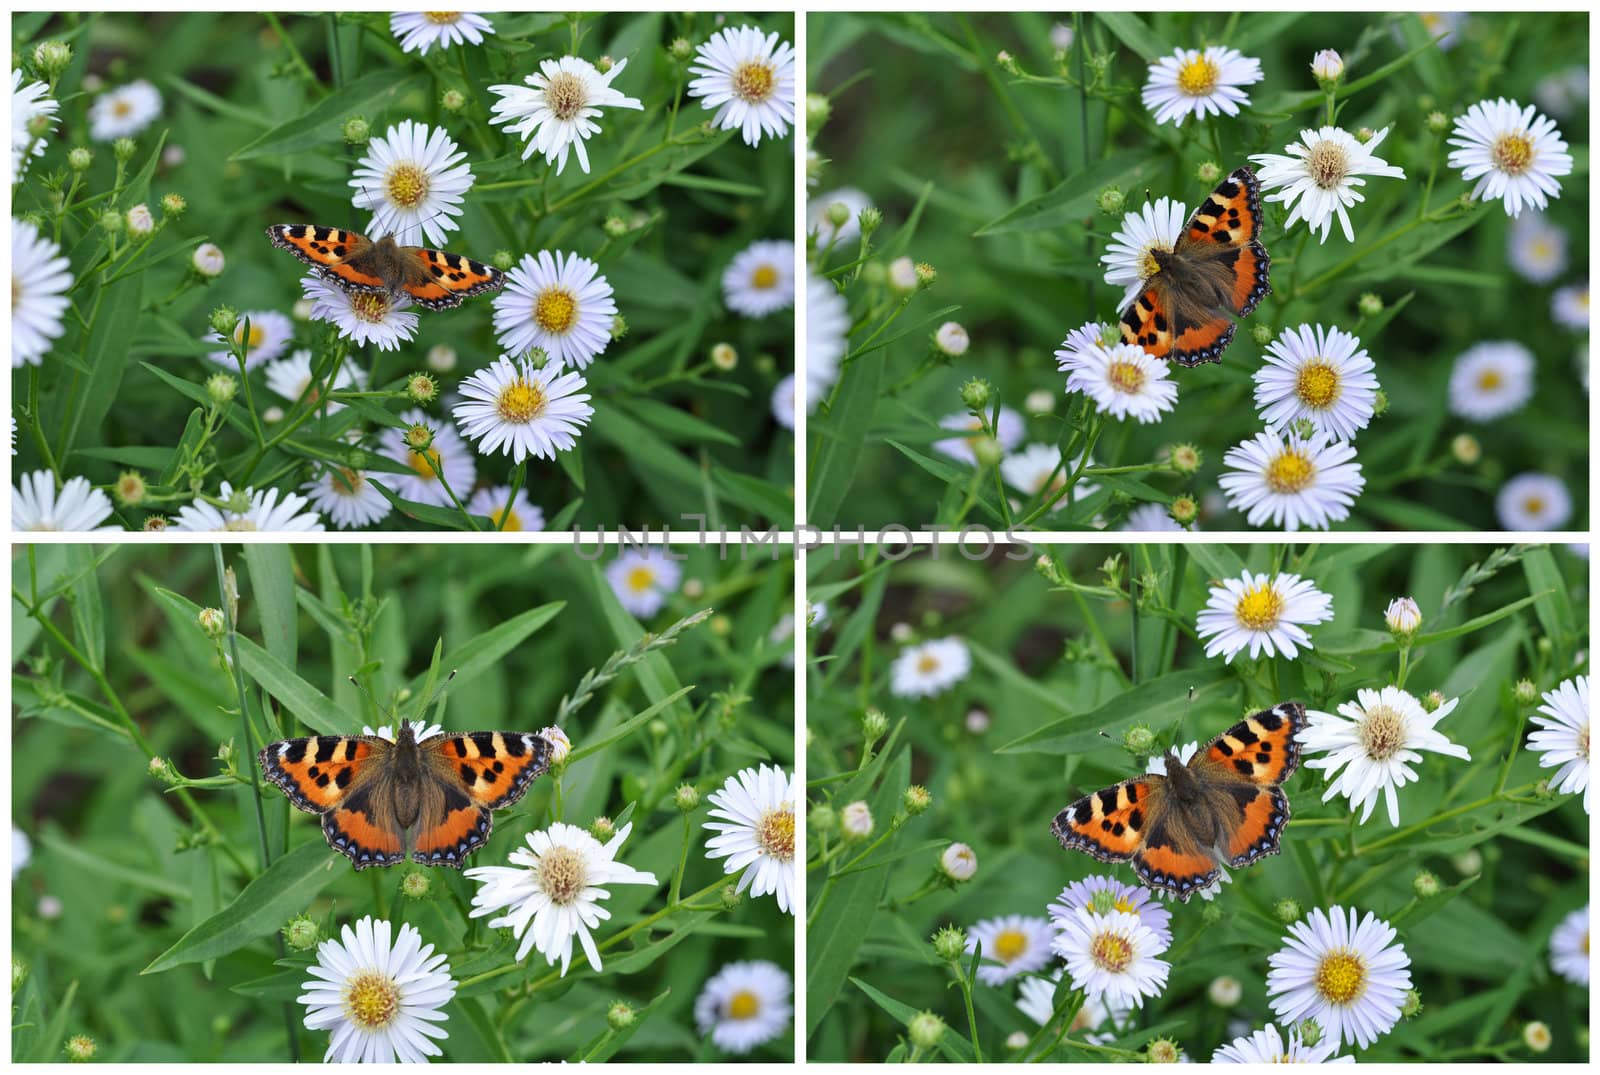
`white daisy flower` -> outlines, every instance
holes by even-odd
[[[1504,529],[1515,531],[1541,531],[1560,530],[1572,515],[1572,502],[1566,486],[1555,476],[1536,472],[1524,472],[1508,480],[1496,494],[1496,514]]]
[[[351,529],[376,523],[391,513],[392,503],[370,482],[373,476],[389,476],[328,465],[319,476],[301,486],[313,507],[328,517],[339,529]]]
[[[1559,975],[1574,984],[1588,987],[1591,977],[1589,942],[1589,905],[1566,915],[1553,931],[1550,944],[1550,963],[1553,970]]]
[[[416,742],[420,743],[436,735],[441,734],[444,730],[442,725],[430,725],[424,720],[413,720],[406,722],[412,730]],[[393,742],[397,741],[397,731],[391,725],[381,725],[376,728],[364,725],[362,731],[362,735],[376,736]]]
[[[13,275],[11,327],[13,366],[38,365],[64,331],[63,316],[70,302],[66,295],[73,282],[68,259],[62,256],[58,245],[41,235],[36,225],[30,221],[12,218],[12,271]]]
[[[1202,120],[1207,114],[1236,116],[1250,98],[1239,87],[1255,83],[1263,78],[1259,60],[1243,56],[1238,50],[1220,46],[1210,46],[1203,50],[1177,48],[1171,57],[1164,57],[1149,66],[1148,78],[1141,95],[1145,107],[1152,112],[1158,125],[1170,121],[1177,127],[1190,115]]]
[[[698,1033],[709,1037],[718,1048],[727,1053],[746,1054],[758,1046],[780,1037],[790,1025],[793,1013],[791,1002],[792,980],[788,973],[769,960],[735,962],[724,965],[703,987],[695,1002],[694,1012]]]
[[[1172,532],[1183,531],[1184,527],[1174,520],[1166,506],[1156,502],[1146,502],[1140,504],[1129,512],[1119,529],[1123,531],[1136,532]]]
[[[648,549],[624,549],[606,568],[606,577],[618,601],[624,609],[640,619],[652,617],[664,606],[669,596],[676,592],[681,581],[682,571],[679,561],[671,558],[666,549],[652,548]]]
[[[526,140],[521,159],[526,160],[537,151],[561,175],[570,151],[575,151],[579,166],[586,175],[591,170],[585,141],[602,130],[596,121],[604,108],[644,109],[641,101],[615,90],[610,83],[624,71],[628,60],[620,59],[603,75],[591,62],[571,55],[541,60],[540,70],[525,77],[526,86],[502,84],[488,87],[497,97],[490,123],[507,124],[506,133]]]
[[[555,460],[557,452],[571,450],[594,412],[583,377],[553,362],[537,370],[525,358],[516,363],[503,354],[496,362],[474,373],[458,387],[463,401],[452,409],[462,434],[485,456],[503,452],[519,465],[529,456]]]
[[[403,52],[415,51],[424,56],[436,45],[441,50],[464,42],[476,46],[483,44],[484,36],[495,32],[489,20],[478,14],[463,12],[402,12],[390,14],[390,32],[398,39]]]
[[[1052,923],[1058,929],[1064,929],[1067,920],[1081,910],[1104,914],[1115,911],[1134,914],[1155,936],[1159,944],[1158,953],[1170,945],[1172,938],[1170,926],[1171,912],[1153,897],[1151,890],[1138,886],[1125,884],[1109,876],[1098,875],[1068,884],[1047,908]],[[1165,774],[1164,764],[1158,759],[1153,759],[1163,766],[1158,771]]]
[[[482,885],[473,895],[470,917],[482,917],[505,909],[509,912],[487,922],[489,928],[510,928],[521,941],[515,958],[520,961],[536,948],[550,966],[559,965],[562,978],[570,967],[575,936],[591,968],[599,972],[603,965],[591,931],[611,915],[599,902],[610,897],[606,886],[622,884],[657,886],[656,876],[616,861],[616,855],[632,830],[631,822],[621,827],[604,846],[584,829],[557,821],[547,828],[527,834],[527,847],[514,849],[508,860],[519,868],[479,867],[464,870],[464,876]]]
[[[310,319],[331,322],[337,326],[341,336],[358,344],[372,344],[384,351],[397,350],[402,342],[410,342],[414,337],[419,319],[416,313],[406,312],[411,303],[409,296],[392,297],[386,293],[349,293],[317,276],[309,275],[301,280],[303,293],[311,303]]]
[[[794,430],[796,418],[795,409],[796,403],[795,396],[796,380],[795,375],[791,373],[782,378],[774,387],[770,401],[770,407],[774,420],[785,429]]]
[[[289,357],[269,364],[265,370],[267,385],[273,392],[291,403],[298,402],[311,391],[308,401],[313,407],[321,406],[328,415],[343,409],[345,405],[331,400],[322,405],[317,394],[321,386],[313,389],[312,372],[312,351],[305,349],[293,351]],[[333,390],[352,388],[361,389],[365,387],[365,375],[347,361],[342,363],[334,380]]]
[[[965,950],[970,954],[981,949],[982,955],[977,971],[978,978],[987,985],[999,986],[1014,977],[1044,968],[1052,959],[1051,943],[1052,933],[1050,922],[1044,918],[1012,914],[1001,917],[980,920],[967,928]]]
[[[1589,290],[1586,281],[1579,284],[1568,285],[1557,290],[1552,296],[1551,313],[1554,320],[1558,323],[1573,330],[1586,332],[1589,326]]]
[[[1533,353],[1516,341],[1485,341],[1472,346],[1455,360],[1449,383],[1449,406],[1452,414],[1478,421],[1492,420],[1516,412],[1532,397],[1535,365]]]
[[[94,141],[109,142],[124,137],[135,137],[160,115],[162,104],[161,94],[150,82],[140,79],[102,94],[89,109],[90,136]]]
[[[1419,779],[1410,766],[1423,760],[1421,750],[1470,760],[1470,753],[1437,730],[1435,726],[1455,709],[1458,699],[1450,699],[1429,713],[1413,695],[1392,685],[1377,690],[1359,689],[1356,701],[1339,705],[1338,715],[1308,710],[1308,726],[1297,737],[1306,755],[1305,768],[1323,770],[1330,782],[1323,796],[1324,803],[1338,794],[1348,798],[1352,810],[1362,809],[1361,824],[1369,819],[1381,793],[1385,796],[1391,826],[1399,827],[1398,788]]]
[[[1078,469],[1079,462],[1087,468],[1095,466],[1093,458],[1080,457],[1078,461],[1063,465],[1061,451],[1057,446],[1043,443],[1031,443],[1016,452],[1003,458],[1000,465],[1001,475],[1006,484],[1029,497],[1035,497],[1045,493],[1047,487],[1053,493],[1065,484],[1070,473]],[[1064,498],[1054,506],[1056,511],[1094,495],[1101,488],[1097,483],[1081,479],[1073,488],[1070,500]]]
[[[969,881],[975,874],[978,867],[977,857],[972,847],[963,842],[953,842],[946,847],[939,857],[939,868],[946,877],[957,882]]]
[[[1137,915],[1121,910],[1102,914],[1079,910],[1058,922],[1059,931],[1052,943],[1054,951],[1064,959],[1074,987],[1101,998],[1108,1004],[1142,1007],[1146,996],[1158,996],[1165,988],[1170,964],[1154,957],[1167,947]]]
[[[727,859],[722,865],[725,875],[744,870],[736,887],[739,893],[748,889],[753,898],[773,894],[781,913],[796,914],[795,826],[799,789],[793,776],[774,766],[763,765],[758,768],[745,768],[727,779],[721,788],[707,796],[712,807],[708,816],[718,820],[705,822],[703,827],[717,834],[707,840],[706,853],[708,859]]]
[[[763,37],[759,29],[749,26],[720,29],[698,48],[690,70],[689,96],[701,99],[703,109],[716,108],[712,123],[721,130],[739,130],[746,145],[758,146],[764,134],[774,138],[783,136],[795,122],[795,87],[794,50],[787,42],[780,45],[777,31]]]
[[[519,489],[514,499],[510,497],[511,490],[510,485],[481,489],[473,496],[468,506],[469,513],[489,519],[496,530],[506,532],[535,532],[544,530],[545,518],[543,510],[529,500],[525,490]]]
[[[42,156],[46,148],[47,135],[35,134],[33,128],[36,121],[43,117],[47,118],[47,130],[53,130],[57,122],[56,114],[60,103],[48,96],[48,86],[42,82],[34,81],[23,87],[21,70],[13,68],[11,105],[12,129],[11,183],[15,184],[22,175],[27,162],[32,158]]]
[[[275,310],[251,310],[240,313],[232,334],[234,342],[245,344],[245,369],[249,371],[279,358],[293,341],[294,325],[289,317]],[[220,365],[236,368],[237,364],[230,350],[209,352],[207,358]],[[220,334],[214,332],[206,337],[208,342],[217,343],[225,342]],[[249,333],[247,340],[245,334],[247,321]]]
[[[197,499],[180,509],[167,528],[179,532],[321,532],[326,529],[315,511],[303,511],[308,501],[297,494],[281,494],[276,488],[258,491],[251,487],[235,492],[229,481],[222,481],[218,498],[222,507]]]
[[[47,469],[21,475],[21,484],[12,491],[12,527],[13,531],[40,532],[50,531],[69,532],[118,532],[122,527],[99,525],[112,515],[113,505],[105,492],[94,488],[86,478],[74,477],[67,480],[57,493],[54,475]]]
[[[307,1029],[332,1031],[324,1062],[425,1063],[428,1057],[442,1055],[435,1040],[449,1037],[441,1025],[448,1018],[443,1009],[453,999],[456,988],[445,953],[435,955],[433,945],[422,945],[419,930],[403,923],[392,941],[392,923],[367,916],[341,929],[342,942],[329,938],[318,945],[317,961],[306,969],[313,979],[302,983],[303,994],[296,999],[308,1008],[303,1022]]]
[[[853,187],[846,187],[809,198],[808,204],[808,233],[816,236],[815,244],[818,250],[824,250],[831,246],[840,246],[854,241],[860,234],[859,215],[862,210],[872,206],[872,200],[865,192]],[[848,211],[848,217],[843,224],[836,227],[830,219],[830,210],[835,204],[844,205]]]
[[[1402,945],[1395,944],[1396,930],[1369,912],[1358,924],[1357,911],[1335,906],[1326,911],[1316,907],[1304,919],[1290,926],[1284,948],[1270,956],[1267,990],[1272,1010],[1285,1025],[1296,1025],[1314,1017],[1334,1047],[1347,1042],[1365,1048],[1391,1029],[1400,1018],[1402,1003],[1412,984],[1408,969],[1411,962]]]
[[[952,636],[927,641],[909,646],[898,655],[891,668],[891,693],[900,698],[932,697],[944,693],[967,676],[971,669],[971,654],[962,638]]]
[[[398,416],[407,426],[423,425],[433,430],[432,442],[426,452],[414,452],[405,441],[406,428],[386,427],[381,434],[381,449],[386,456],[411,467],[411,474],[375,473],[372,477],[402,499],[422,504],[447,508],[454,507],[451,492],[465,504],[467,493],[476,481],[475,455],[450,425],[442,425],[419,409],[414,408]]]
[[[957,413],[946,416],[938,422],[943,429],[963,431],[965,435],[937,440],[932,444],[935,450],[969,465],[977,464],[972,444],[984,435],[982,420],[970,413]],[[1004,452],[1010,452],[1020,444],[1025,432],[1024,419],[1012,408],[1001,406],[995,425],[996,438]]]
[[[1172,252],[1188,218],[1187,206],[1164,196],[1154,202],[1148,202],[1138,210],[1126,213],[1120,227],[1113,235],[1105,253],[1100,260],[1105,269],[1105,281],[1110,285],[1124,287],[1124,294],[1117,308],[1124,309],[1139,296],[1144,282],[1160,269],[1152,256],[1153,251]],[[1101,326],[1091,323],[1076,333],[1092,329],[1094,342],[1098,342]],[[1086,340],[1080,340],[1079,348],[1072,348],[1073,334],[1062,347],[1070,352],[1081,349]],[[1058,361],[1066,358],[1061,351],[1057,351]],[[1068,369],[1064,360],[1061,368]]]
[[[1227,496],[1229,505],[1244,512],[1251,526],[1274,525],[1291,532],[1303,528],[1328,529],[1331,523],[1347,519],[1351,505],[1364,488],[1365,480],[1353,446],[1343,442],[1330,443],[1321,434],[1304,441],[1292,433],[1285,437],[1266,431],[1226,452],[1223,463],[1233,469],[1218,478],[1218,485]]]
[[[1544,213],[1530,212],[1516,218],[1509,229],[1507,259],[1514,270],[1525,279],[1535,284],[1547,284],[1558,278],[1566,269],[1568,262],[1568,241],[1566,232],[1551,222]]]
[[[463,195],[472,186],[474,178],[465,156],[443,127],[433,128],[408,119],[390,127],[384,135],[371,140],[349,183],[356,191],[352,201],[356,208],[373,210],[368,234],[390,236],[402,246],[422,245],[443,246],[449,231],[457,230]]]
[[[1530,721],[1539,728],[1528,736],[1528,748],[1540,755],[1539,763],[1542,768],[1559,767],[1551,782],[1551,787],[1560,794],[1583,793],[1583,805],[1586,813],[1591,813],[1591,800],[1589,766],[1589,733],[1590,727],[1589,676],[1581,675],[1562,682],[1553,690],[1542,694],[1544,704],[1537,710],[1544,716],[1531,716]]]
[[[1120,1024],[1132,1011],[1131,1005],[1120,1004],[1108,1005],[1102,996],[1088,995],[1066,1031],[1068,1035],[1088,1031],[1084,1039],[1094,1044],[1110,1044],[1116,1035],[1109,1033],[1092,1033],[1109,1019],[1115,1024]],[[1048,978],[1032,975],[1021,978],[1016,1007],[1032,1021],[1041,1026],[1047,1024],[1054,1013],[1054,994],[1065,969],[1058,966]]]
[[[825,398],[839,377],[841,363],[848,349],[848,336],[851,325],[846,299],[831,282],[808,269],[806,315],[807,336],[806,349],[806,411],[811,414]]]
[[[1265,350],[1263,366],[1254,373],[1256,406],[1269,432],[1279,434],[1301,419],[1309,421],[1314,431],[1332,440],[1349,441],[1372,420],[1378,384],[1372,361],[1358,337],[1339,329],[1301,323],[1297,328],[1285,329]]]
[[[757,240],[733,258],[722,275],[722,287],[725,307],[750,318],[762,318],[793,305],[795,296],[793,260],[795,250],[794,243],[787,240]]]
[[[1405,179],[1403,170],[1377,157],[1374,152],[1392,128],[1385,127],[1364,143],[1338,127],[1324,126],[1317,130],[1302,129],[1301,140],[1284,147],[1287,155],[1257,154],[1249,158],[1261,166],[1258,176],[1263,191],[1273,191],[1264,200],[1279,202],[1292,211],[1284,224],[1286,231],[1302,218],[1313,233],[1320,228],[1319,242],[1325,242],[1336,215],[1348,242],[1355,239],[1347,208],[1365,200],[1359,188],[1365,185],[1364,175]]]
[[[1475,198],[1501,199],[1508,216],[1517,217],[1526,205],[1542,210],[1547,207],[1547,198],[1560,197],[1561,186],[1556,177],[1571,174],[1573,160],[1553,120],[1539,114],[1533,105],[1524,108],[1515,101],[1499,98],[1493,101],[1485,100],[1472,105],[1465,116],[1457,117],[1449,144],[1457,147],[1447,158],[1448,167],[1461,169],[1464,180],[1477,180],[1470,195]]]
[[[528,254],[508,273],[504,290],[494,298],[494,326],[500,343],[509,354],[522,355],[537,347],[547,353],[553,365],[583,369],[607,348],[617,313],[612,288],[596,263],[577,254],[541,250],[536,258]]]
[[[1226,664],[1247,647],[1252,660],[1263,652],[1269,657],[1280,655],[1292,661],[1300,649],[1313,649],[1306,627],[1333,619],[1331,597],[1297,575],[1280,573],[1270,576],[1246,571],[1238,578],[1225,580],[1210,589],[1206,608],[1199,613],[1196,624],[1198,637],[1206,642],[1205,656],[1224,655]]]
[[[1249,1035],[1239,1037],[1216,1051],[1211,1060],[1214,1064],[1231,1063],[1261,1064],[1298,1063],[1314,1064],[1329,1063],[1356,1063],[1353,1056],[1335,1056],[1338,1046],[1338,1041],[1324,1038],[1312,1047],[1301,1040],[1296,1029],[1292,1028],[1287,1032],[1287,1041],[1274,1024],[1269,1023],[1264,1028]]]
[[[1068,375],[1066,392],[1081,392],[1094,401],[1097,412],[1110,415],[1119,420],[1132,417],[1142,424],[1159,421],[1163,413],[1175,408],[1178,392],[1177,383],[1169,378],[1169,363],[1151,356],[1144,348],[1133,344],[1119,343],[1110,347],[1094,347],[1084,352],[1082,364]]]
[[[1436,40],[1437,47],[1442,52],[1450,51],[1457,43],[1467,18],[1466,12],[1432,11],[1424,11],[1415,13],[1427,34]]]

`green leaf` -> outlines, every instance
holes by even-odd
[[[99,446],[106,416],[120,388],[126,367],[131,339],[129,326],[136,323],[142,300],[143,276],[134,276],[102,288],[98,298],[98,307],[81,356],[91,371],[87,382],[82,386],[78,404],[68,423],[62,445],[63,459],[76,446],[81,432],[84,446]]]
[[[722,429],[677,408],[653,399],[642,397],[630,400],[617,399],[613,402],[618,409],[662,434],[670,443],[714,443],[738,448],[742,443],[740,439]]]
[[[603,1062],[612,1058],[638,1031],[651,1014],[671,995],[672,990],[668,987],[642,1008],[635,1010],[633,1019],[628,1026],[620,1030],[609,1030],[597,1047],[573,1055],[569,1059],[574,1062]]]
[[[1537,595],[1534,601],[1535,612],[1545,635],[1564,651],[1572,645],[1578,634],[1575,615],[1565,582],[1550,549],[1544,547],[1530,550],[1522,558],[1522,567],[1532,593]]]
[[[884,351],[875,351],[850,364],[846,370],[829,417],[828,429],[813,440],[816,463],[809,478],[810,500],[807,518],[812,525],[829,526],[836,522],[840,507],[854,479],[878,403],[887,359]]]
[[[903,1025],[909,1027],[910,1021],[919,1014],[919,1010],[890,997],[859,978],[852,977],[848,980],[863,992],[886,1013]],[[974,1056],[971,1044],[952,1027],[947,1027],[945,1033],[940,1037],[937,1048],[952,1062],[963,1063],[974,1063]]]
[[[1092,711],[1057,719],[998,748],[998,754],[1033,753],[1076,755],[1110,744],[1099,734],[1103,731],[1114,737],[1118,730],[1138,722],[1160,729],[1174,722],[1189,709],[1191,688],[1196,702],[1212,695],[1221,697],[1235,688],[1235,682],[1227,666],[1217,661],[1211,661],[1197,668],[1176,671],[1139,685]],[[1189,545],[1191,552],[1198,546]]]
[[[420,73],[400,79],[391,68],[373,71],[329,95],[308,111],[273,128],[233,153],[229,160],[240,161],[265,157],[277,158],[341,141],[344,121],[354,114],[380,112],[412,90],[423,87],[428,81],[428,76]]]
[[[977,229],[975,236],[1028,232],[1057,227],[1093,214],[1100,191],[1111,186],[1135,191],[1154,183],[1168,166],[1163,155],[1143,150],[1130,150],[1111,155],[1095,163],[1085,170],[1069,176],[1049,191],[1023,202]]]
[[[1159,57],[1174,52],[1174,46],[1160,34],[1153,30],[1143,18],[1133,13],[1115,12],[1097,12],[1093,17],[1109,29],[1116,38],[1148,64]]]
[[[454,671],[463,681],[473,680],[490,668],[557,616],[565,607],[565,601],[555,601],[529,609],[475,636],[463,644],[444,654],[440,666],[448,672]],[[413,677],[408,686],[420,699],[428,673],[424,672]]]
[[[291,546],[284,544],[251,543],[242,547],[251,585],[250,598],[257,608],[262,636],[266,650],[286,666],[294,664],[297,653],[297,609]]]
[[[77,646],[95,669],[104,670],[106,638],[104,610],[96,571],[120,545],[99,553],[94,546],[73,544],[66,547],[69,569],[77,575],[72,587],[71,609],[74,635]]]

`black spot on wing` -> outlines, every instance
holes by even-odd
[[[325,763],[332,760],[335,750],[341,745],[340,737],[324,736],[316,737],[317,749],[315,760],[319,763]]]
[[[1248,759],[1236,759],[1233,766],[1243,775],[1248,777],[1254,775],[1254,766]]]
[[[491,732],[470,732],[470,737],[481,755],[487,757],[494,757],[498,752],[495,746],[495,735]]]
[[[303,760],[307,749],[307,740],[301,739],[288,742],[280,757],[283,762],[298,764]]]

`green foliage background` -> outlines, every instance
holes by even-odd
[[[1235,1018],[1255,1029],[1274,1018],[1264,996],[1268,960],[1286,934],[1272,907],[1287,896],[1306,910],[1339,904],[1373,912],[1397,926],[1425,1010],[1357,1054],[1360,1061],[1532,1059],[1519,1037],[1524,1020],[1545,1020],[1555,1035],[1548,1059],[1580,1059],[1589,994],[1551,974],[1547,946],[1555,923],[1588,900],[1589,822],[1579,794],[1540,798],[1531,785],[1551,775],[1525,747],[1532,707],[1515,704],[1511,685],[1526,676],[1543,692],[1588,669],[1588,566],[1563,548],[1523,549],[1520,561],[1484,546],[1187,546],[1003,547],[985,562],[969,562],[950,548],[893,563],[877,549],[860,562],[809,558],[808,596],[829,606],[808,672],[808,793],[811,806],[867,800],[883,840],[845,874],[835,872],[859,850],[816,864],[831,841],[809,834],[808,1056],[821,1060],[877,1061],[905,1056],[905,1020],[922,1009],[944,1017],[944,1059],[972,1059],[975,1036],[986,1059],[1129,1060],[1157,1035],[1172,1038],[1198,1063],[1209,1060]],[[1428,753],[1400,797],[1401,828],[1392,829],[1382,802],[1363,825],[1342,796],[1323,803],[1324,773],[1303,766],[1285,785],[1294,812],[1279,854],[1233,874],[1214,902],[1173,903],[1170,983],[1105,1050],[1039,1028],[1015,1008],[1016,985],[972,987],[977,1029],[971,1029],[951,969],[936,958],[929,939],[938,927],[1014,913],[1039,916],[1070,881],[1106,874],[1137,884],[1133,872],[1057,846],[1049,822],[1069,802],[1144,769],[1120,742],[1134,724],[1150,727],[1159,746],[1211,739],[1246,713],[1289,699],[1326,712],[1396,678],[1396,650],[1382,620],[1389,599],[1413,594],[1424,614],[1404,686],[1419,697],[1435,688],[1461,700],[1438,730],[1471,751],[1471,762]],[[1296,660],[1206,659],[1193,627],[1211,580],[1238,576],[1242,569],[1296,571],[1332,596],[1334,619],[1309,629],[1315,647]],[[890,665],[903,646],[888,639],[893,624],[910,624],[919,639],[959,635],[972,650],[972,674],[934,699],[898,699],[889,692]],[[942,849],[953,840],[972,845],[977,875],[964,885],[925,888]],[[1226,1012],[1206,1000],[1207,983],[1225,973],[1243,983],[1242,1004]],[[860,720],[870,706],[889,717],[890,735],[864,754]],[[908,821],[900,800],[911,782],[931,791],[933,807]],[[1411,881],[1424,868],[1441,880],[1439,896],[1416,900]],[[963,719],[975,707],[990,715],[990,729],[974,735]],[[1455,858],[1468,850],[1481,854],[1481,873],[1464,875]],[[1034,1038],[1019,1056],[1003,1044],[1018,1029]],[[1117,586],[1108,586],[1101,564],[1117,556]],[[1072,992],[1069,977],[1055,994],[1058,1013]],[[1128,602],[1129,577],[1139,580],[1140,601]],[[1222,912],[1216,926],[1201,921],[1209,905]],[[1054,584],[1032,562],[1046,555]]]
[[[1450,202],[1471,188],[1444,162],[1450,147],[1424,123],[1433,109],[1453,119],[1478,100],[1505,96],[1529,105],[1538,80],[1588,60],[1588,19],[1583,13],[1471,13],[1452,51],[1435,50],[1416,15],[1375,13],[1193,13],[992,14],[816,13],[808,18],[808,90],[830,96],[832,113],[812,143],[826,163],[809,196],[814,207],[837,187],[860,187],[884,212],[865,265],[855,242],[839,244],[823,269],[848,297],[854,328],[841,382],[810,420],[811,523],[878,526],[916,522],[1005,524],[1029,513],[1037,497],[1008,512],[995,470],[972,479],[973,469],[932,450],[941,416],[966,411],[958,390],[973,376],[993,383],[996,400],[1020,412],[1030,390],[1054,395],[1054,414],[1027,418],[1027,441],[1072,446],[1071,461],[1092,441],[1101,492],[1034,522],[1049,529],[1083,529],[1099,514],[1114,528],[1135,504],[1214,489],[1225,451],[1260,431],[1251,378],[1263,354],[1250,331],[1323,323],[1357,334],[1371,355],[1390,408],[1354,440],[1368,485],[1340,529],[1497,529],[1492,494],[1506,478],[1528,469],[1557,474],[1574,496],[1573,530],[1585,525],[1588,395],[1578,388],[1580,335],[1550,320],[1550,296],[1559,284],[1582,282],[1589,251],[1587,106],[1557,120],[1575,161],[1546,215],[1569,236],[1569,270],[1550,286],[1525,283],[1505,261],[1510,221],[1498,201],[1451,212]],[[1394,127],[1377,153],[1407,174],[1405,179],[1370,178],[1351,217],[1357,241],[1348,244],[1336,223],[1325,244],[1307,240],[1303,222],[1284,234],[1285,208],[1267,204],[1262,238],[1272,257],[1272,294],[1241,326],[1220,364],[1177,370],[1178,406],[1155,425],[1096,418],[1082,396],[1067,396],[1052,351],[1085,321],[1116,324],[1122,291],[1105,284],[1099,260],[1123,216],[1096,212],[1101,190],[1118,187],[1130,211],[1165,195],[1193,209],[1213,187],[1195,176],[1202,161],[1226,172],[1329,121],[1309,61],[1322,48],[1337,48],[1347,61],[1334,124],[1345,129]],[[1156,127],[1138,96],[1150,62],[1175,48],[1226,44],[1260,60],[1264,75],[1239,115]],[[1517,339],[1537,356],[1536,393],[1521,411],[1485,425],[1449,416],[1446,387],[1454,358],[1476,342]],[[901,253],[932,264],[939,280],[903,307],[882,283],[881,267]],[[965,357],[935,362],[927,338],[947,319],[961,322],[973,341]],[[1202,449],[1205,467],[1189,480],[1154,462],[1161,447],[1186,441]],[[1465,430],[1483,442],[1483,460],[1469,467],[1451,458],[1450,439]],[[1112,54],[1105,82],[1083,93],[1087,52]],[[1060,21],[1078,30],[1065,61],[1055,59],[1050,27]],[[1244,515],[1225,509],[1202,516],[1204,529],[1244,528]],[[1356,299],[1370,291],[1385,303],[1377,317],[1360,317]],[[1021,67],[1014,77],[996,63],[1002,49]]]
[[[240,646],[253,738],[244,743],[234,684],[195,621],[196,606],[221,605],[213,547],[28,546],[14,558],[12,821],[33,840],[32,862],[13,880],[12,952],[29,970],[13,997],[13,1059],[56,1060],[69,1033],[92,1034],[105,1061],[286,1060],[285,1007],[303,1059],[320,1059],[328,1036],[303,1030],[297,997],[313,953],[285,953],[274,934],[292,914],[308,911],[328,933],[367,914],[413,923],[463,984],[447,1009],[445,1059],[718,1058],[694,1030],[692,1005],[704,982],[728,960],[762,958],[792,969],[793,921],[768,897],[720,911],[721,863],[704,858],[708,795],[736,770],[764,762],[793,767],[792,642],[767,635],[792,604],[792,572],[786,561],[719,559],[710,550],[691,551],[683,571],[706,588],[694,601],[680,594],[648,625],[658,631],[702,607],[717,613],[598,689],[564,726],[576,751],[563,773],[539,778],[517,805],[496,813],[490,841],[468,864],[501,866],[526,833],[560,819],[586,828],[595,817],[629,818],[635,827],[618,858],[657,876],[661,885],[613,887],[597,943],[656,918],[604,952],[605,971],[594,974],[579,954],[563,980],[535,952],[508,973],[516,945],[463,913],[476,886],[452,870],[406,866],[357,872],[327,845],[315,822],[256,774],[255,751],[268,740],[312,732],[350,733],[392,722],[345,680],[355,673],[385,705],[406,685],[405,717],[415,717],[429,677],[459,670],[436,720],[452,730],[535,730],[552,722],[585,671],[641,641],[643,626],[618,605],[597,564],[559,546],[225,546],[240,589]],[[622,999],[641,1011],[632,1033],[605,1037],[607,1007]],[[190,931],[228,909],[245,916],[204,947]],[[415,902],[400,895],[401,877],[414,868],[432,881],[432,898]],[[703,798],[685,825],[671,798],[679,783],[693,783]],[[186,780],[170,789],[146,770],[150,754],[167,759]],[[261,795],[273,868],[262,874],[255,795]],[[682,902],[668,909],[668,889],[688,837]],[[768,1060],[793,1057],[787,1034],[752,1054]],[[231,740],[239,769],[230,776],[214,756]],[[44,919],[36,908],[44,895],[60,900],[61,916]]]

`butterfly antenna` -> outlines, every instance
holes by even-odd
[[[425,720],[427,712],[434,699],[439,697],[453,680],[458,671],[453,668],[444,681],[436,684],[418,710],[419,718]]]
[[[361,691],[371,704],[381,720],[384,715],[385,710],[365,684],[358,680],[353,674],[346,678]]]
[[[1174,730],[1174,739],[1171,745],[1171,751],[1176,752],[1182,741],[1182,728],[1192,707],[1196,691],[1192,686],[1188,690],[1185,707]]]

